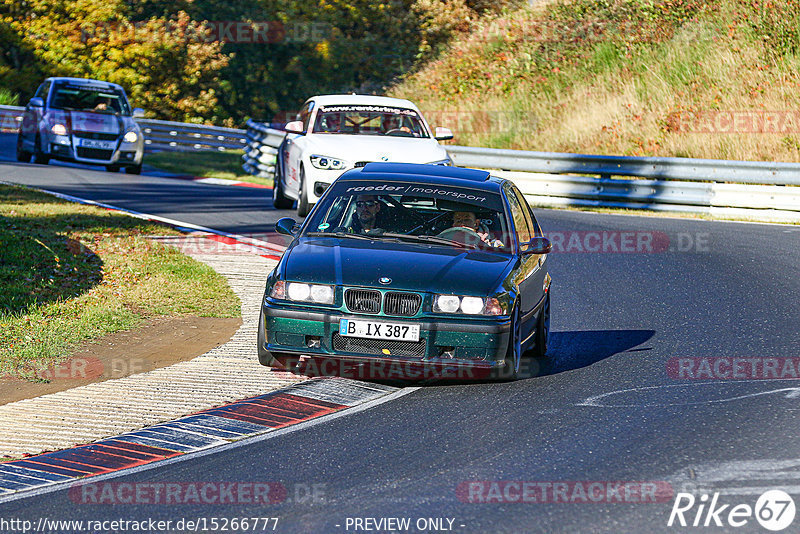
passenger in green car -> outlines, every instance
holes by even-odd
[[[452,216],[453,224],[451,229],[444,232],[439,235],[447,235],[452,234],[452,230],[461,228],[466,229],[469,233],[473,233],[477,235],[483,243],[492,247],[503,247],[503,242],[498,239],[492,239],[487,228],[482,225],[474,212],[468,211],[455,211]]]

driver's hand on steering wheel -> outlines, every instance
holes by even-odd
[[[488,231],[484,232],[476,231],[477,234],[485,244],[497,248],[504,246],[502,242],[498,239],[492,240],[489,235]]]

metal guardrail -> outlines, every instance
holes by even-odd
[[[457,146],[450,146],[448,151],[459,166],[556,174],[592,174],[607,178],[611,176],[639,177],[658,180],[707,181],[783,185],[800,185],[800,163],[780,163],[657,157],[630,157],[541,152]]]
[[[250,174],[265,178],[274,178],[277,153],[279,147],[285,138],[285,132],[269,128],[250,119],[247,123],[246,142],[245,152],[243,156],[243,169]]]
[[[493,169],[493,173],[513,180],[529,201],[541,205],[561,205],[607,207],[715,214],[720,216],[755,217],[786,221],[800,221],[800,186],[800,164],[795,163],[710,160],[683,158],[648,158],[520,151],[454,146],[447,149],[457,165]],[[619,179],[612,176],[634,177],[638,179]]]
[[[800,186],[800,163],[734,161],[681,158],[652,158],[592,155],[509,150],[448,145],[447,149],[456,165],[494,170],[494,174],[512,179],[529,200],[541,205],[583,205],[743,215],[755,215],[783,220],[800,221]],[[143,131],[147,148],[154,150],[187,151],[243,149],[243,168],[250,174],[267,178],[274,177],[277,151],[285,136],[284,132],[250,120],[246,130],[146,119],[137,119]],[[17,106],[0,106],[0,131],[13,132],[18,130],[24,108]]]
[[[184,151],[216,150],[220,151],[245,149],[246,141],[245,130],[212,126],[147,119],[137,119],[136,121],[142,129],[145,139],[146,148],[161,150]]]
[[[213,150],[220,151],[245,149],[246,145],[245,130],[195,124],[147,119],[135,119],[141,128],[144,135],[146,149],[153,150],[182,151],[200,151]],[[22,118],[22,114],[25,108],[16,106],[0,106],[0,131],[13,133],[18,131]]]
[[[573,205],[706,213],[736,216],[752,216],[790,221],[800,221],[800,186],[800,168],[800,164],[673,158],[647,158],[524,151],[458,146],[447,146],[448,151],[457,166],[489,169],[496,175],[512,179],[529,201],[541,205]],[[250,120],[247,125],[248,148],[244,156],[244,169],[249,173],[273,178],[276,152],[286,134]]]
[[[22,113],[25,108],[16,106],[12,106],[0,105],[0,132],[9,133],[13,133],[17,132],[22,120]]]

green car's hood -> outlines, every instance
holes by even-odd
[[[510,255],[452,247],[410,243],[330,238],[301,238],[291,245],[281,262],[285,280],[332,284],[343,286],[375,287],[450,294],[487,295],[494,293],[513,265],[514,258]],[[378,281],[383,277],[391,278],[391,283],[382,284]]]

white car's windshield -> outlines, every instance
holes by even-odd
[[[388,106],[347,105],[324,106],[318,111],[313,130],[316,133],[388,136],[409,137],[421,138],[430,136],[417,112],[413,110]]]
[[[67,111],[79,111],[130,116],[131,112],[129,105],[124,95],[120,91],[112,89],[103,89],[76,84],[63,83],[55,85],[50,108]]]

